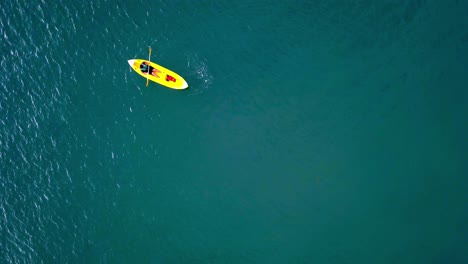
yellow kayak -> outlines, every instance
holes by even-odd
[[[187,82],[178,74],[153,62],[148,62],[147,60],[139,59],[128,60],[129,65],[140,75],[150,80],[172,89],[186,89],[188,86]],[[149,70],[150,74],[147,74]]]

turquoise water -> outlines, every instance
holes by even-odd
[[[468,161],[467,157],[468,111],[468,5],[466,1],[211,1],[92,1],[6,1],[0,10],[0,263],[467,263],[468,225]],[[152,83],[146,89],[145,80],[129,69],[127,59],[148,57],[148,45],[153,48],[152,60],[181,74],[189,82],[190,89],[178,92]]]

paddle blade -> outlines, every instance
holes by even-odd
[[[147,78],[146,87],[148,87],[149,82],[149,78]]]

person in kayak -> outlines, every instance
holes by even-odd
[[[147,74],[149,70],[149,64],[145,61],[140,64],[140,70],[143,72],[141,73],[145,73]]]
[[[160,70],[156,69],[149,64],[148,62],[144,61],[144,62],[140,64],[140,70],[141,70],[143,74],[148,74],[149,71],[150,73],[150,74],[158,78],[159,78],[158,73],[160,73]]]

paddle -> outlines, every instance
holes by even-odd
[[[147,78],[146,87],[148,86],[149,82],[150,66],[149,64],[148,66],[148,74]],[[149,47],[149,57],[148,61],[150,65],[150,58],[152,50],[150,46]]]

